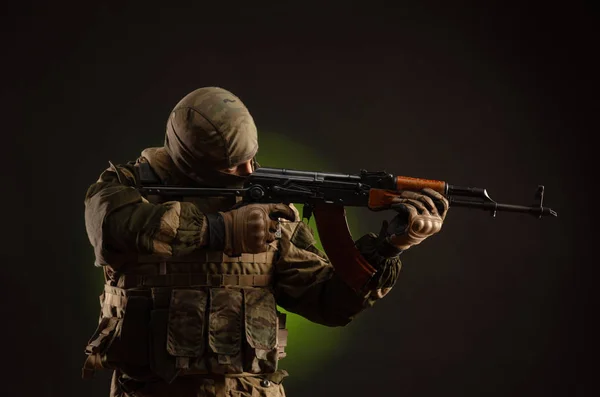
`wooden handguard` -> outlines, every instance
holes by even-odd
[[[348,227],[345,210],[342,205],[326,204],[315,205],[314,212],[315,218],[321,242],[324,249],[336,272],[345,283],[357,292],[365,286],[375,273],[376,269],[369,264],[356,247]]]
[[[443,181],[401,176],[398,176],[396,179],[396,191],[392,190],[376,189],[371,189],[369,193],[369,199],[368,206],[370,209],[375,211],[389,209],[395,197],[397,197],[402,190],[419,191],[425,188],[430,188],[446,196],[447,184]]]
[[[446,182],[442,181],[426,179],[411,177],[401,176],[397,176],[396,181],[396,191],[404,190],[419,191],[425,188],[430,188],[444,195],[446,194]]]

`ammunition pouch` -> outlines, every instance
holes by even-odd
[[[197,256],[193,261],[186,258],[168,262],[159,258],[141,263],[115,278],[116,286],[106,285],[101,298],[102,310],[98,327],[86,347],[87,359],[84,366],[84,378],[92,376],[94,370],[101,368],[118,369],[132,379],[141,380],[158,377],[170,383],[179,375],[196,374],[268,374],[276,372],[278,359],[285,357],[284,348],[287,342],[287,331],[285,327],[285,314],[279,313],[271,287],[273,279],[271,274],[219,274],[203,273],[207,268]],[[204,260],[258,264],[272,263],[273,252],[260,254],[244,254],[238,258],[223,257],[222,253],[215,253],[219,258],[208,257]]]
[[[152,289],[153,307],[150,324],[150,365],[153,373],[169,383],[179,375],[198,374],[235,374],[248,373],[255,374],[274,373],[277,369],[277,360],[285,356],[283,350],[287,338],[286,329],[279,330],[280,326],[285,326],[285,315],[277,312],[274,296],[268,288],[195,288],[185,289],[161,287]]]
[[[88,342],[85,352],[88,356],[83,366],[83,378],[91,378],[95,370],[100,368],[121,369],[132,376],[143,377],[148,374],[149,365],[147,344],[148,336],[148,327],[151,303],[151,297],[147,291],[135,290],[124,290],[120,288],[105,285],[104,293],[100,296],[101,308],[101,313],[98,327]]]

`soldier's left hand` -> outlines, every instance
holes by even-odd
[[[449,206],[449,202],[444,196],[430,188],[425,188],[421,192],[403,191],[392,203],[391,208],[399,212],[387,226],[387,241],[398,249],[405,250],[415,245],[419,244],[427,238],[437,233],[441,230],[443,222],[447,214]]]

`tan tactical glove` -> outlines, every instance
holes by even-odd
[[[400,250],[406,250],[412,246],[417,245],[427,238],[439,232],[441,228],[449,207],[448,201],[444,196],[430,188],[425,188],[421,192],[403,191],[397,199],[395,199],[391,207],[400,213],[387,225],[387,242]]]
[[[243,253],[258,253],[266,251],[269,243],[275,240],[277,232],[280,231],[279,218],[283,218],[291,221],[295,221],[295,213],[288,205],[282,204],[250,204],[225,212],[219,212],[223,220],[224,226],[224,232],[223,251],[230,256],[237,256]]]

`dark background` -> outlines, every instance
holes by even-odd
[[[362,395],[459,396],[594,396],[596,366],[591,318],[597,314],[593,288],[597,267],[593,171],[597,171],[593,135],[597,130],[598,100],[591,81],[598,69],[592,56],[597,52],[597,19],[590,8],[576,2],[511,7],[498,5],[426,7],[408,6],[357,8],[347,4],[331,11],[302,4],[255,7],[224,4],[221,8],[202,4],[161,10],[143,4],[126,6],[20,3],[2,14],[3,122],[3,175],[2,368],[2,396],[107,396],[107,373],[88,383],[79,379],[84,346],[97,321],[98,272],[94,268],[83,222],[83,194],[109,161],[122,162],[135,158],[144,147],[161,145],[168,112],[182,96],[201,86],[221,86],[239,95],[252,112],[259,129],[311,148],[336,171],[353,173],[362,168],[444,180],[454,184],[486,187],[498,201],[529,204],[538,183],[546,186],[546,202],[560,213],[558,219],[536,219],[526,215],[500,214],[495,220],[483,212],[451,209],[441,234],[403,254],[405,266],[398,284],[389,296],[346,328],[342,352],[328,359],[318,356],[319,344],[304,347],[316,351],[311,376],[290,376],[288,396]],[[387,215],[358,212],[360,232],[375,231]],[[293,145],[281,149],[293,157]]]

